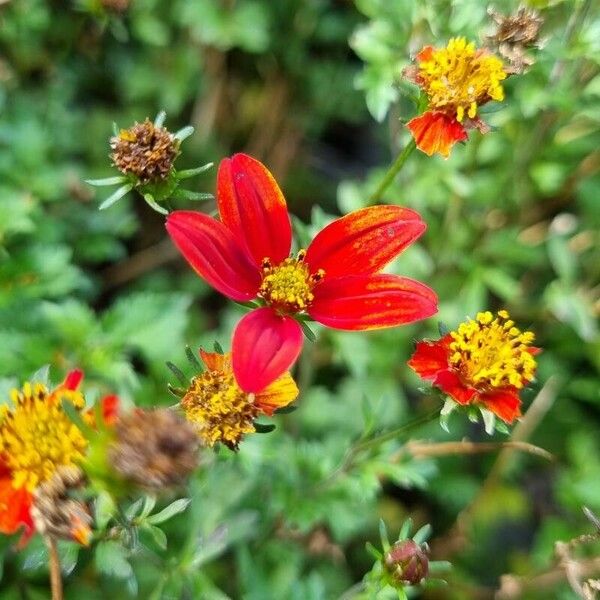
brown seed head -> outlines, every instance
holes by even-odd
[[[487,36],[488,40],[509,63],[508,72],[515,74],[521,74],[534,63],[534,59],[526,54],[526,50],[533,47],[538,47],[540,43],[540,32],[544,21],[536,11],[521,6],[515,14],[507,15],[500,14],[492,8],[488,11],[496,26],[496,31],[491,35]]]
[[[184,419],[172,411],[167,409],[148,411],[136,410],[119,417],[115,426],[116,438],[109,450],[108,458],[116,472],[128,481],[144,489],[156,491],[182,484],[198,465],[198,454],[199,440],[193,427]]]
[[[50,479],[37,487],[33,494],[33,503],[31,509],[31,514],[36,530],[43,535],[61,539],[76,541],[83,545],[88,545],[91,532],[92,517],[87,506],[79,500],[70,497],[70,492],[82,487],[85,482],[83,472],[76,466],[63,466],[56,470]]]
[[[178,143],[172,134],[164,127],[157,127],[147,118],[143,123],[137,123],[129,129],[122,129],[117,136],[111,137],[110,144],[112,150],[111,157],[113,163],[123,174],[134,174],[141,183],[145,183],[165,179],[170,172],[174,161],[178,154]]]
[[[386,570],[391,577],[394,583],[401,584],[417,585],[428,575],[429,569],[429,562],[425,547],[418,544],[414,541],[410,539],[396,542],[385,555],[384,564]]]

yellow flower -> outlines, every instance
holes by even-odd
[[[208,370],[193,378],[190,386],[181,400],[181,406],[187,419],[195,425],[199,436],[204,444],[212,447],[215,443],[220,442],[232,449],[237,449],[244,435],[256,431],[254,421],[261,414],[272,415],[274,411],[291,403],[298,396],[298,389],[290,374],[286,373],[262,391],[256,394],[244,392],[235,380],[231,364],[231,354],[207,353],[200,349],[200,355]]]

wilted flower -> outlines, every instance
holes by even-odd
[[[412,119],[407,125],[419,149],[430,155],[438,152],[446,158],[455,142],[467,140],[467,129],[477,128],[482,133],[489,131],[489,127],[478,117],[478,108],[490,101],[503,101],[504,93],[501,83],[507,76],[502,61],[485,49],[478,49],[464,38],[460,37],[451,39],[446,48],[424,47],[416,56],[417,65],[405,69],[404,75],[419,86],[427,97],[427,108],[424,113]]]
[[[34,529],[31,513],[33,495],[38,486],[50,480],[59,468],[80,464],[84,458],[88,443],[83,433],[71,420],[63,408],[63,402],[68,402],[77,410],[81,412],[85,405],[84,399],[78,388],[83,376],[81,371],[75,370],[68,374],[64,382],[51,392],[43,383],[25,383],[22,389],[11,391],[12,408],[5,404],[0,407],[0,533],[11,534],[24,527],[24,540],[33,533]],[[109,417],[114,408],[114,400],[103,406],[105,416]],[[94,421],[82,412],[83,420]]]
[[[437,341],[422,341],[417,343],[416,351],[408,362],[409,366],[424,379],[431,382],[460,405],[476,404],[486,408],[508,424],[521,415],[519,391],[534,379],[537,364],[534,357],[540,350],[532,345],[535,336],[531,331],[520,332],[506,310],[500,310],[496,317],[489,311],[478,313],[475,321],[470,319]]]
[[[117,417],[114,430],[115,436],[108,450],[108,461],[116,473],[126,481],[144,489],[159,491],[184,483],[198,465],[198,440],[194,429],[182,418],[169,409],[147,410],[138,409]]]
[[[428,549],[426,544],[418,544],[411,539],[397,541],[387,552],[384,557],[384,567],[394,583],[399,584],[405,583],[411,585],[417,585],[428,575],[429,569]]]
[[[43,535],[66,540],[74,540],[83,545],[88,545],[91,532],[91,526],[92,518],[88,508],[83,502],[73,498],[68,494],[84,486],[85,480],[83,472],[77,467],[72,465],[59,467],[48,481],[44,482],[34,490],[31,514],[36,530]]]
[[[237,383],[244,392],[258,393],[289,369],[301,351],[303,339],[301,326],[294,317],[306,315],[324,325],[341,330],[364,330],[391,327],[429,317],[437,312],[437,297],[430,288],[414,280],[379,272],[425,231],[426,225],[416,212],[396,206],[375,206],[356,211],[329,224],[315,237],[306,250],[300,250],[295,257],[290,256],[292,233],[286,202],[274,178],[262,163],[243,153],[221,161],[218,174],[217,201],[221,221],[199,212],[175,211],[168,216],[166,227],[175,244],[198,274],[219,291],[233,300],[242,302],[258,299],[262,305],[241,319],[233,334],[232,365]]]
[[[195,376],[181,400],[181,406],[187,419],[196,427],[199,437],[205,445],[212,447],[215,443],[219,442],[236,451],[244,435],[256,431],[255,420],[261,414],[271,415],[279,408],[286,406],[295,400],[298,395],[298,389],[290,373],[285,373],[267,387],[256,394],[243,391],[236,381],[231,364],[231,354],[210,353],[200,350],[200,355],[208,370]]]
[[[509,65],[506,69],[508,73],[521,74],[535,62],[526,52],[527,49],[539,46],[541,28],[543,24],[543,18],[534,10],[521,6],[515,14],[504,15],[491,8],[487,11],[497,25],[496,31],[487,37],[488,42],[496,48],[500,55],[508,61]]]
[[[111,137],[110,144],[112,151],[111,158],[115,166],[126,175],[132,174],[142,183],[164,179],[169,175],[175,159],[179,152],[179,142],[165,127],[156,125],[147,118],[143,123],[135,123],[130,129],[121,129],[117,136]]]

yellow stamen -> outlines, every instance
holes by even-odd
[[[268,304],[285,313],[294,313],[305,310],[315,298],[312,292],[315,285],[324,278],[325,272],[321,269],[311,275],[308,266],[304,262],[306,251],[301,249],[295,258],[287,258],[277,266],[273,266],[269,258],[265,258],[262,262],[263,278],[259,294]]]
[[[501,310],[496,317],[489,311],[478,313],[476,319],[461,324],[456,331],[451,332],[452,341],[450,345],[450,363],[459,370],[465,382],[478,389],[500,388],[510,386],[520,389],[535,377],[536,361],[530,350],[530,346],[534,339],[534,334],[528,331],[522,332],[515,326],[507,311]]]
[[[468,43],[465,38],[460,37],[451,39],[446,48],[432,50],[430,59],[420,63],[417,78],[428,97],[429,108],[444,111],[456,117],[457,121],[463,122],[465,114],[471,119],[476,118],[478,107],[490,100],[501,101],[505,98],[501,83],[506,77],[502,61],[495,56],[475,48],[474,43]]]
[[[4,405],[0,417],[0,453],[12,475],[13,487],[17,489],[24,488],[31,492],[41,483],[50,479],[58,467],[77,463],[83,458],[87,443],[82,433],[63,410],[61,399],[67,399],[77,406],[83,401],[79,393],[67,390],[49,392],[45,385],[25,383],[22,390],[12,390],[11,395],[14,408]]]
[[[231,369],[221,371],[207,371],[193,378],[192,383],[181,401],[181,406],[187,419],[197,426],[199,435],[205,445],[212,447],[215,443],[220,442],[233,449],[237,448],[244,434],[255,432],[254,421],[260,411],[254,404],[254,395],[243,392],[237,384]]]

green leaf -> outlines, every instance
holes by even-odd
[[[100,543],[96,546],[95,559],[96,568],[101,572],[119,579],[130,579],[133,575],[133,570],[128,560],[125,549],[117,542],[112,540],[98,542]]]
[[[176,377],[183,386],[187,386],[187,380],[184,374],[175,364],[168,360],[165,364],[171,371]]]
[[[178,200],[184,200],[197,201],[212,200],[214,199],[214,195],[210,193],[206,193],[196,192],[188,190],[182,189],[178,189],[172,193],[172,198]]]
[[[113,194],[103,201],[99,207],[99,210],[105,210],[111,206],[133,189],[133,184],[127,183],[116,190]]]
[[[154,126],[158,128],[163,126],[166,118],[166,112],[162,109],[157,115],[154,121]]]
[[[88,184],[94,186],[108,186],[126,182],[127,178],[122,175],[118,176],[114,176],[105,178],[97,179],[87,179],[83,181]]]
[[[390,544],[385,523],[381,518],[379,524],[379,533],[382,547],[385,554],[390,548]]]
[[[428,540],[432,532],[432,528],[430,524],[426,524],[419,529],[414,535],[412,539],[418,544],[422,544],[424,542]]]
[[[112,496],[106,490],[101,490],[96,497],[94,504],[95,508],[95,518],[96,528],[100,531],[104,530],[117,511],[117,506]]]
[[[202,173],[208,170],[213,167],[214,163],[211,162],[204,165],[194,168],[178,171],[176,172],[176,176],[179,180],[190,178],[194,176]]]
[[[164,207],[162,207],[157,203],[152,195],[148,193],[143,194],[143,198],[152,209],[161,214],[166,215],[169,213]]]
[[[37,382],[49,387],[49,375],[50,365],[46,364],[41,367],[30,376],[29,381],[32,383]]]
[[[371,542],[367,541],[366,544],[366,550],[377,560],[382,560],[383,558],[383,554],[377,549],[373,546]]]
[[[408,539],[411,530],[413,525],[412,519],[411,518],[407,518],[404,522],[401,528],[398,538],[398,540],[403,540]]]
[[[305,321],[300,321],[300,325],[304,334],[309,341],[314,343],[317,339],[315,334],[309,326]]]
[[[190,126],[186,126],[181,129],[175,133],[174,137],[181,142],[193,134],[194,131],[194,127]]]
[[[146,522],[152,525],[156,525],[166,521],[176,515],[186,510],[192,500],[188,498],[183,498],[175,501],[158,513],[147,518]]]
[[[214,351],[219,354],[223,355],[224,353],[223,349],[219,342],[217,341],[215,341],[213,345]]]
[[[273,424],[263,424],[255,421],[254,425],[256,432],[257,433],[264,434],[269,433],[275,430],[277,425]]]
[[[166,550],[168,543],[167,536],[163,530],[146,522],[140,526],[140,529],[148,533],[158,548],[162,550]]]

